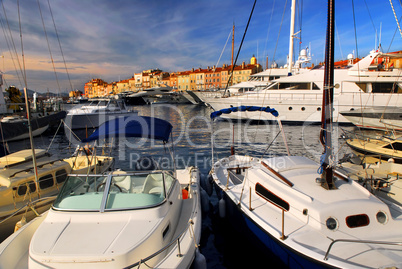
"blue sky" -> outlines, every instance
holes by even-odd
[[[2,24],[2,31],[0,35],[0,69],[5,73],[6,86],[13,85],[24,88],[22,76],[17,76],[17,70],[22,70],[17,63],[15,53],[9,52],[16,50],[22,67],[22,47],[23,47],[28,88],[43,92],[69,92],[72,88],[83,90],[83,84],[93,78],[101,78],[108,82],[129,78],[135,73],[146,69],[157,68],[170,72],[231,63],[231,40],[225,45],[234,23],[236,27],[235,36],[235,56],[244,32],[254,0],[187,1],[121,0],[40,0],[40,10],[36,0],[19,1],[21,24],[18,19],[18,0],[3,0],[0,9]],[[380,33],[383,52],[402,50],[402,37],[397,29],[397,25],[389,0],[343,0],[336,2],[336,59],[345,59],[350,52],[363,58],[378,44]],[[290,0],[259,0],[256,5],[237,63],[246,62],[255,54],[264,69],[267,55],[270,64],[274,58],[279,65],[285,64],[289,46]],[[301,48],[310,47],[314,65],[323,60],[326,25],[326,11],[327,1],[305,0],[297,2],[296,31],[301,30],[301,40],[295,41],[295,54]],[[397,17],[402,17],[401,1],[392,0]],[[54,25],[55,23],[70,79],[68,79]],[[22,43],[19,32],[20,24],[22,31]],[[53,22],[48,2],[54,18]],[[13,38],[11,42],[10,31]]]

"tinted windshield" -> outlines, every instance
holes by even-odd
[[[128,173],[103,176],[91,176],[79,175],[69,176],[66,182],[56,200],[53,207],[57,209],[67,210],[98,211],[129,209],[134,209],[154,206],[159,204],[164,201],[167,194],[175,181],[173,177],[167,173],[158,172],[160,173],[140,174]]]

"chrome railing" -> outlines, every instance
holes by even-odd
[[[326,253],[324,257],[324,260],[328,260],[328,257],[331,249],[334,244],[338,242],[359,243],[370,244],[393,245],[394,246],[402,246],[402,242],[393,242],[379,241],[361,240],[343,239],[337,239],[335,240],[331,239],[332,241],[328,248]]]

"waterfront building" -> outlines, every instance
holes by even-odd
[[[181,91],[186,91],[190,89],[190,72],[192,71],[185,71],[183,72],[179,72],[178,75],[178,90]]]
[[[143,89],[162,86],[169,86],[180,91],[198,91],[222,88],[225,88],[229,82],[229,78],[233,69],[233,75],[229,86],[238,83],[249,80],[249,76],[262,71],[262,66],[258,63],[254,54],[248,65],[244,62],[240,65],[234,68],[230,65],[223,64],[222,67],[209,66],[205,69],[200,68],[179,72],[173,73],[164,72],[159,69],[153,69],[145,70],[139,73],[134,73],[130,79],[122,80],[117,82],[113,82],[109,84],[100,79],[94,79],[85,84],[85,96],[90,98],[110,95],[130,91],[136,92]]]

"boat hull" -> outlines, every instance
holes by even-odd
[[[77,129],[96,128],[103,124],[104,122],[115,119],[121,117],[130,116],[134,116],[138,115],[138,112],[129,112],[125,113],[119,113],[97,114],[79,114],[67,115],[66,122],[68,126],[72,129]]]
[[[247,238],[255,244],[263,246],[268,252],[276,256],[281,261],[270,261],[269,265],[276,268],[280,268],[285,266],[289,268],[337,268],[335,267],[330,267],[328,264],[320,263],[309,258],[300,253],[298,253],[282,244],[281,241],[272,236],[249,217],[242,213],[241,208],[236,204],[233,201],[224,191],[220,191],[222,198],[225,202],[226,210],[226,218],[231,223],[235,223],[235,227],[238,232],[246,233]],[[215,184],[215,189],[220,189],[220,187]]]
[[[364,109],[362,113],[362,109],[351,111],[347,111],[341,112],[342,115],[356,126],[361,128],[386,130],[391,129],[398,131],[402,131],[402,120],[401,122],[402,109],[396,107],[392,108],[386,107],[384,108],[380,107],[378,108]]]

